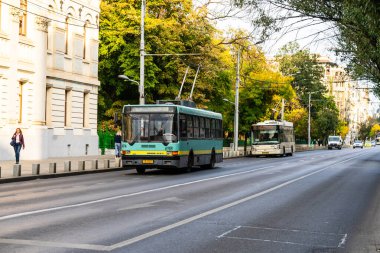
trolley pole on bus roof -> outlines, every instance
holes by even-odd
[[[237,57],[236,76],[235,95],[235,104],[234,123],[234,151],[238,151],[238,134],[239,108],[239,90],[240,74],[239,76],[240,68],[240,56],[241,50],[239,46]]]
[[[140,74],[139,93],[139,104],[145,104],[144,86],[145,68],[145,41],[144,37],[145,25],[145,17],[146,1],[142,0],[141,5],[141,26],[140,33],[141,31],[140,50]]]

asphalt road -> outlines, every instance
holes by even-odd
[[[380,147],[361,150],[345,149],[296,153],[293,157],[269,158],[246,158],[226,160],[214,170],[198,170],[188,173],[152,170],[145,175],[138,175],[134,170],[66,177],[5,184],[0,185],[0,253],[23,252],[139,252],[143,253],[172,252],[265,252],[287,252],[291,253],[306,252],[380,252]]]

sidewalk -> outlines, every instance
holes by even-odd
[[[30,160],[20,161],[21,169],[21,176],[32,176],[32,164],[40,164],[40,175],[49,174],[49,163],[56,163],[56,173],[64,173],[64,163],[70,161],[71,161],[71,172],[78,171],[80,161],[85,161],[85,170],[92,170],[92,161],[98,160],[98,169],[104,169],[105,167],[104,161],[109,159],[110,163],[110,168],[114,168],[119,167],[118,162],[113,155],[100,155],[96,156],[92,156],[70,157],[66,157],[52,158],[41,160]],[[6,178],[13,178],[13,169],[16,161],[11,161],[0,161],[0,165],[1,171],[0,180]]]

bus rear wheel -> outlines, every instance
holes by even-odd
[[[137,167],[136,169],[137,173],[141,175],[145,174],[146,170],[145,168],[141,167]]]

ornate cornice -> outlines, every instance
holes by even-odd
[[[35,20],[37,27],[38,30],[44,32],[48,32],[48,27],[50,20],[46,18],[38,16],[38,17],[35,18]]]
[[[22,17],[23,12],[19,8],[11,6],[10,9],[10,13],[12,16],[12,21],[17,22],[19,22],[20,18],[21,15]]]

